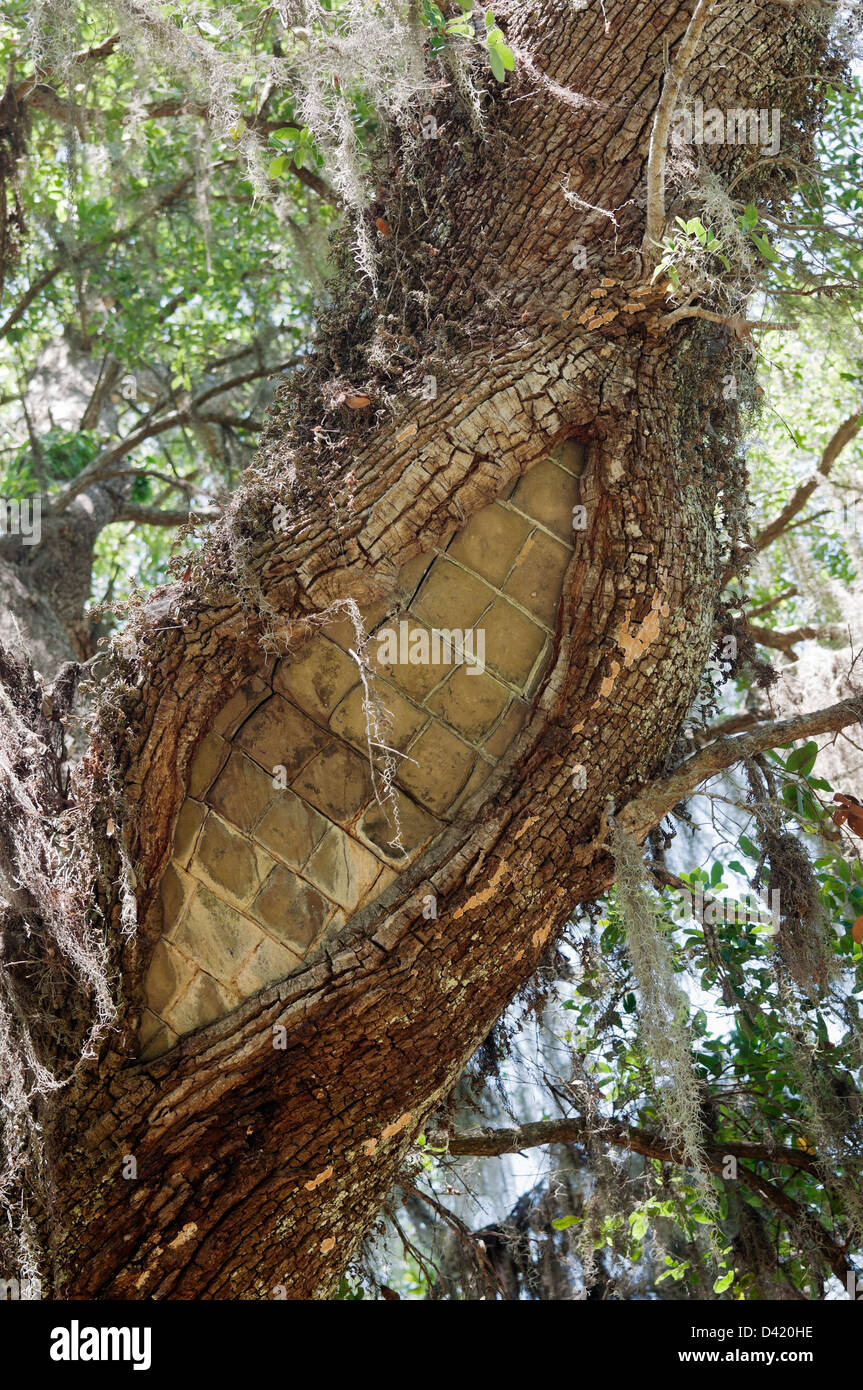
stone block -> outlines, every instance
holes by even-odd
[[[186,957],[164,938],[160,938],[154,950],[147,975],[145,992],[146,1002],[150,1010],[156,1015],[163,1016],[167,1007],[189,984],[195,972],[194,967]]]
[[[426,728],[410,751],[410,759],[401,762],[398,779],[400,784],[426,808],[435,814],[443,814],[456,798],[466,783],[473,767],[476,756],[473,749],[440,723],[434,722]]]
[[[532,529],[531,522],[521,515],[496,503],[483,508],[470,519],[464,529],[455,536],[446,553],[496,587],[501,587]]]
[[[325,724],[335,707],[359,680],[359,672],[356,662],[335,643],[322,636],[311,639],[295,658],[288,658],[280,662],[274,681],[274,691],[285,696],[317,720]]]
[[[511,498],[512,505],[543,524],[556,535],[570,543],[572,538],[572,509],[578,500],[579,486],[577,478],[550,460],[544,460],[532,468],[520,478]]]
[[[230,744],[216,732],[210,732],[204,737],[199,746],[191,765],[189,776],[188,793],[194,799],[203,800],[227,760],[230,750]]]
[[[273,776],[265,771],[243,752],[234,749],[227,764],[219,776],[208,798],[210,806],[216,810],[222,818],[243,831],[250,832],[264,815],[270,806],[283,792],[274,785]]]
[[[276,799],[257,827],[255,837],[274,856],[294,868],[299,869],[322,838],[330,823],[308,803],[291,791],[287,789],[276,793]]]
[[[266,935],[261,943],[249,958],[236,978],[236,985],[244,999],[268,985],[285,978],[301,963],[299,956]]]
[[[227,702],[213,723],[213,730],[227,739],[232,739],[239,727],[249,716],[272,692],[269,683],[260,677],[254,677],[242,685]]]
[[[175,1045],[179,1039],[177,1034],[166,1023],[161,1023],[143,1047],[140,1053],[140,1060],[145,1062],[153,1060],[162,1055]]]
[[[357,832],[371,847],[375,853],[384,857],[390,863],[399,867],[405,867],[409,859],[427,844],[443,827],[443,823],[421,808],[398,788],[393,789],[404,854],[391,847],[391,842],[397,833],[391,805],[385,801],[383,807],[374,801],[364,813],[357,826]]]
[[[411,660],[411,656],[423,658],[423,643],[426,656],[431,654],[431,639],[428,626],[418,621],[412,614],[402,612],[395,615],[372,635],[367,651],[370,668],[374,674],[382,676],[416,702],[421,703],[446,675],[449,667],[441,663],[431,664],[427,659]],[[407,623],[405,643],[400,640],[399,629],[401,622]],[[399,659],[391,660],[388,654],[394,642]],[[385,634],[395,634],[394,639],[382,640]],[[419,635],[425,632],[425,639]]]
[[[195,880],[174,861],[170,861],[161,882],[160,889],[163,911],[164,935],[169,939],[181,919],[182,914],[196,887]]]
[[[373,793],[368,761],[342,743],[333,742],[317,755],[292,784],[294,790],[331,820],[344,825],[352,820],[369,801]]]
[[[349,616],[344,615],[322,629],[322,634],[341,648],[346,653],[352,649],[356,650],[358,640],[354,626]],[[386,618],[392,606],[390,601],[382,599],[361,607],[361,616],[365,633],[368,634]]]
[[[181,999],[177,1000],[166,1012],[166,1020],[178,1035],[182,1035],[214,1022],[228,1013],[240,1003],[240,996],[236,991],[226,987],[203,971],[199,971]]]
[[[428,708],[435,712],[441,720],[469,740],[478,741],[491,729],[505,707],[509,698],[509,690],[487,673],[461,665],[444,685],[428,699]]]
[[[504,585],[504,592],[551,629],[555,626],[564,575],[572,553],[565,544],[540,531],[535,531],[522,550],[514,568]]]
[[[485,750],[496,760],[502,758],[509,750],[516,737],[526,722],[528,707],[526,703],[515,698],[495,731],[485,742]]]
[[[302,956],[320,933],[332,915],[334,906],[312,886],[284,867],[278,865],[271,873],[252,906],[252,912],[271,935],[281,944]]]
[[[436,560],[411,607],[411,612],[430,626],[446,629],[473,627],[495,597],[493,590],[480,579],[457,566],[444,556]]]
[[[329,741],[329,736],[298,709],[279,695],[274,694],[246,721],[236,738],[235,745],[246,752],[272,777],[276,768],[282,766],[286,768],[286,781],[290,783],[301,770]]]
[[[584,472],[586,465],[586,451],[583,445],[570,438],[566,440],[552,455],[552,461],[575,476],[579,476]]]
[[[410,702],[393,686],[376,677],[371,689],[372,696],[377,698],[379,705],[386,716],[388,725],[383,732],[381,741],[400,751],[406,749],[419,730],[428,722],[428,714]],[[361,685],[354,688],[336,708],[329,724],[333,732],[346,739],[365,753],[368,747],[366,715],[364,709],[364,690]]]
[[[207,811],[206,806],[187,797],[179,812],[174,835],[174,857],[181,866],[187,866],[196,845]]]
[[[527,683],[534,665],[546,643],[546,632],[503,599],[498,599],[483,619],[486,646],[485,657],[486,667],[521,689]]]
[[[196,854],[190,867],[193,876],[206,883],[221,896],[226,896],[239,906],[245,906],[256,894],[265,875],[265,868],[270,862],[267,857],[230,825],[210,811],[198,842]]]
[[[353,911],[375,882],[384,867],[378,858],[339,828],[333,825],[309,858],[303,872],[308,879],[349,913]]]
[[[228,982],[234,978],[246,960],[262,939],[260,927],[247,916],[237,911],[202,885],[198,890],[175,937],[176,945],[205,971],[219,981]]]

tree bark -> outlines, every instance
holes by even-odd
[[[326,1298],[364,1237],[425,1118],[548,950],[574,908],[608,888],[613,867],[601,833],[603,811],[639,799],[638,833],[648,833],[644,794],[667,761],[712,645],[720,586],[742,537],[715,520],[739,512],[744,475],[735,458],[736,408],[721,395],[724,374],[744,371],[735,333],[712,322],[663,325],[664,295],[643,252],[647,155],[666,57],[685,35],[692,10],[679,0],[608,0],[604,8],[506,0],[494,8],[518,61],[514,77],[489,92],[488,135],[480,137],[450,90],[434,106],[442,139],[391,135],[370,220],[383,219],[377,298],[371,299],[346,254],[310,367],[279,390],[258,462],[188,578],[154,594],[110,657],[88,755],[74,791],[104,865],[95,888],[120,1002],[110,1037],[40,1112],[46,1156],[27,1197],[53,1297],[139,1298]],[[159,890],[195,750],[233,693],[262,670],[275,641],[295,656],[335,602],[386,599],[397,567],[436,545],[569,438],[587,450],[579,497],[587,518],[563,587],[553,662],[522,731],[474,801],[383,894],[292,973],[147,1064],[136,1059],[146,970],[162,926]],[[830,70],[819,11],[747,4],[713,8],[688,67],[688,86],[710,106],[770,107],[781,90],[783,125],[803,155],[815,117],[815,82]],[[757,202],[782,200],[784,168],[754,161],[738,196]],[[724,144],[699,151],[721,179],[738,171],[752,152]],[[134,888],[138,931],[123,933],[121,879]],[[273,506],[289,506],[288,531],[273,530]],[[438,378],[434,400],[415,394],[425,374]],[[350,410],[344,393],[370,396],[367,410]],[[422,916],[427,893],[437,896],[437,920]],[[137,1177],[123,1177],[125,1155],[135,1156]],[[586,769],[586,787],[573,786],[574,766]]]

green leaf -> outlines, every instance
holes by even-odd
[[[551,1224],[554,1229],[560,1231],[565,1230],[574,1225],[578,1224],[580,1218],[574,1215],[567,1215],[563,1217],[554,1219]]]
[[[734,1271],[731,1271],[726,1274],[717,1278],[713,1285],[713,1291],[717,1293],[721,1293],[727,1290],[733,1282],[734,1278]]]
[[[502,57],[496,48],[489,46],[489,52],[490,64],[495,78],[500,82],[505,82],[506,71]]]
[[[818,744],[810,739],[803,747],[794,750],[786,761],[786,770],[790,772],[798,772],[804,776],[808,774],[814,765],[818,752]]]

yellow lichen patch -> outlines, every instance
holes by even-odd
[[[399,1133],[406,1128],[412,1123],[413,1117],[411,1112],[405,1112],[395,1121],[385,1127],[381,1132],[381,1140],[385,1142]]]
[[[176,1249],[185,1244],[193,1238],[197,1232],[197,1223],[190,1222],[185,1224],[174,1240],[169,1243],[168,1249]]]
[[[650,611],[634,631],[630,627],[630,616],[635,605],[635,599],[630,601],[628,614],[615,639],[618,646],[624,654],[624,665],[629,670],[660,635],[660,618],[669,618],[670,610],[663,590],[653,594]]]
[[[616,679],[621,669],[620,665],[616,660],[612,660],[610,674],[604,678],[600,686],[600,698],[608,698],[613,688]]]
[[[331,1177],[334,1171],[332,1165],[330,1165],[318,1175],[304,1184],[305,1190],[310,1191],[315,1190],[318,1186]]]
[[[531,827],[531,826],[539,821],[539,816],[528,816],[516,833],[515,838],[516,843]]]
[[[492,875],[487,888],[474,895],[455,911],[454,916],[456,920],[475,907],[487,902],[494,897],[502,878],[509,873],[509,866],[502,860]]]
[[[327,1237],[322,1242],[320,1248],[322,1254],[328,1254],[335,1248],[336,1241],[335,1237]]]
[[[363,1152],[366,1157],[371,1157],[376,1151],[378,1142],[376,1138],[371,1138],[363,1142]]]
[[[534,932],[532,939],[532,943],[535,949],[538,949],[545,945],[551,933],[552,926],[550,923]]]

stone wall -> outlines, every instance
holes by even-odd
[[[264,986],[287,975],[311,951],[392,882],[399,870],[413,862],[483,783],[518,733],[549,665],[564,574],[572,554],[573,509],[583,460],[581,448],[571,444],[537,465],[450,537],[445,547],[418,557],[401,571],[392,597],[362,612],[374,701],[388,713],[383,741],[398,754],[396,785],[388,798],[370,767],[367,717],[354,626],[348,619],[334,623],[304,646],[297,657],[279,661],[234,695],[197,751],[176,829],[173,858],[163,883],[164,933],[151,960],[141,1030],[143,1057],[157,1057],[189,1031],[213,1021]],[[433,636],[454,630],[472,632],[463,648]]]

